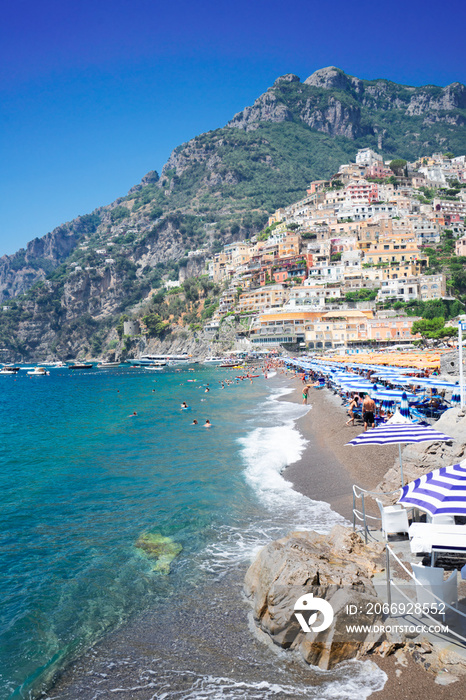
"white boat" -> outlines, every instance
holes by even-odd
[[[10,366],[5,366],[0,370],[0,374],[9,375],[16,375],[16,374],[20,369],[20,367],[13,366],[9,365]]]
[[[203,364],[216,365],[220,365],[225,362],[225,358],[214,357],[212,356],[213,357],[208,357],[203,360]]]
[[[46,376],[50,374],[44,367],[37,367],[33,370],[27,372],[28,375],[35,376]]]
[[[120,362],[101,362],[97,364],[97,368],[105,369],[118,367],[120,366]]]

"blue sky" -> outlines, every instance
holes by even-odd
[[[293,71],[303,80],[317,69],[331,64],[361,78],[385,77],[400,83],[445,85],[455,81],[466,82],[466,56],[464,38],[466,11],[464,1],[447,1],[440,6],[430,0],[402,2],[316,2],[312,0],[185,1],[133,0],[17,0],[3,3],[0,27],[0,88],[1,94],[0,167],[0,254],[11,253],[60,224],[123,195],[151,169],[160,170],[174,147],[202,132],[223,126],[231,117],[267,89],[277,76]]]

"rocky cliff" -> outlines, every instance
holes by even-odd
[[[139,307],[168,280],[184,280],[203,271],[204,259],[230,241],[249,237],[261,229],[271,212],[302,197],[310,180],[330,176],[340,164],[354,158],[358,148],[368,146],[378,149],[387,157],[398,156],[411,158],[440,149],[458,154],[466,152],[465,121],[465,87],[457,82],[444,88],[429,86],[417,88],[397,85],[387,80],[361,81],[332,66],[315,72],[303,82],[293,74],[282,75],[254,104],[236,115],[224,128],[205,133],[174,149],[160,176],[152,170],[122,198],[67,223],[12,255],[0,257],[0,301],[9,308],[0,315],[0,345],[32,359],[36,348],[44,348],[44,342],[63,349],[63,337],[77,337],[84,326],[92,339],[97,333],[103,338],[117,315]],[[89,346],[88,338],[82,338],[82,350]]]
[[[285,75],[275,81],[274,85],[256,100],[252,107],[247,107],[230,121],[228,126],[249,130],[256,128],[259,122],[299,121],[316,130],[333,135],[338,135],[353,139],[381,134],[389,140],[396,122],[409,133],[411,127],[427,126],[435,122],[442,122],[446,124],[465,125],[466,87],[458,82],[440,89],[434,86],[413,87],[398,85],[387,80],[363,80],[346,74],[334,66],[318,70],[301,83],[298,77],[292,74]],[[415,121],[410,118],[422,116],[422,121]],[[420,133],[413,131],[415,138],[421,137]]]

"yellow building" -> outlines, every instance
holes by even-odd
[[[267,309],[278,308],[282,306],[287,300],[289,295],[289,291],[280,285],[265,285],[257,289],[245,292],[239,296],[238,312],[261,312]]]

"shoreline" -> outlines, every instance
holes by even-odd
[[[295,490],[312,499],[326,501],[340,514],[352,522],[352,484],[373,490],[393,465],[398,455],[397,445],[380,446],[365,446],[360,448],[346,447],[345,444],[363,431],[363,424],[361,420],[356,419],[354,427],[345,425],[348,415],[338,396],[330,393],[328,389],[310,388],[308,402],[310,408],[308,413],[296,422],[296,427],[306,439],[308,443],[299,461],[289,465],[284,471],[284,476],[293,483]],[[301,389],[299,380],[294,380],[293,392],[287,395],[284,399],[301,404]]]
[[[295,490],[312,499],[324,501],[352,523],[352,484],[373,490],[383,479],[388,470],[397,462],[399,448],[395,445],[379,446],[366,446],[359,448],[345,447],[346,443],[364,430],[364,424],[356,418],[354,427],[345,425],[348,416],[340,398],[326,389],[311,388],[308,397],[309,410],[306,415],[296,421],[296,427],[308,442],[300,459],[285,468],[282,475],[292,483]],[[383,689],[370,694],[376,700],[391,700],[395,697],[429,700],[463,700],[464,690],[461,680],[449,684],[441,685],[435,682],[435,678],[409,655],[402,652],[383,657],[368,655],[364,659],[372,661],[387,674],[387,680]],[[290,385],[293,391],[280,399],[301,404],[301,381],[293,376]]]

